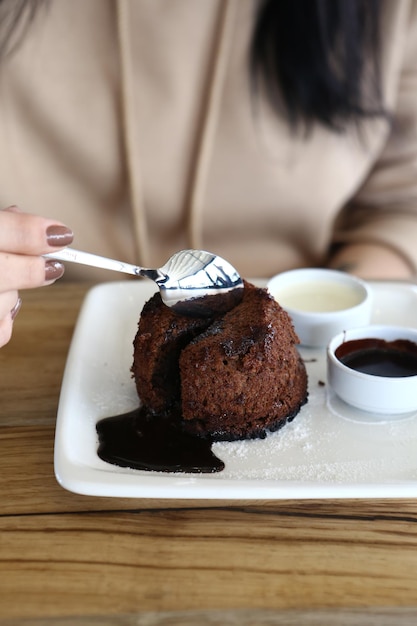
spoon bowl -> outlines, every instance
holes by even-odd
[[[231,264],[215,254],[205,251],[188,249],[177,252],[160,268],[154,269],[141,267],[70,248],[66,248],[60,251],[44,255],[47,258],[81,264],[116,271],[150,279],[158,285],[163,303],[180,314],[199,317],[209,316],[229,310],[239,302],[243,295],[243,280]]]

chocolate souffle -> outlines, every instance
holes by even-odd
[[[158,291],[144,306],[134,341],[134,357],[132,371],[140,400],[152,414],[177,414],[183,429],[187,432],[216,440],[230,440],[264,437],[268,431],[276,430],[295,417],[307,399],[307,373],[296,347],[298,339],[288,315],[266,290],[245,282],[242,301],[226,314],[209,318],[195,318],[179,315],[163,304]]]

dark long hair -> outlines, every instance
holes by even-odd
[[[308,126],[313,122],[317,121],[333,129],[341,129],[352,121],[357,122],[370,116],[385,115],[382,102],[379,61],[380,53],[380,22],[383,0],[267,0],[261,2],[255,23],[250,55],[252,79],[256,90],[263,85],[274,107],[285,113],[293,126],[303,122]]]
[[[379,24],[382,0],[260,0],[259,9],[256,16],[250,52],[250,69],[255,91],[263,84],[274,107],[285,114],[294,127],[301,121],[308,125],[316,121],[334,129],[341,128],[351,121],[357,121],[366,117],[384,114],[380,87],[379,64],[380,45]],[[39,8],[47,4],[49,0],[0,0],[0,58],[16,48]]]

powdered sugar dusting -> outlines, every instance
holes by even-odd
[[[286,425],[279,431],[269,434],[266,439],[234,442],[222,442],[214,444],[213,450],[225,463],[226,467],[219,477],[225,479],[252,479],[344,484],[386,480],[399,480],[403,478],[405,461],[408,467],[407,476],[417,475],[417,461],[409,440],[415,440],[414,451],[417,447],[417,413],[394,421],[371,414],[367,414],[339,404],[326,384],[325,357],[323,352],[303,349],[302,354],[305,359],[309,380],[309,400],[292,422]]]

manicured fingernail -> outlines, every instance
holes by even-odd
[[[49,246],[58,247],[63,247],[67,246],[71,244],[73,240],[73,233],[70,229],[65,226],[59,225],[51,225],[46,229],[47,242]]]
[[[45,262],[45,281],[52,281],[61,278],[64,273],[65,269],[64,265],[60,262],[51,260]]]
[[[16,303],[10,312],[12,320],[14,320],[20,310],[22,303],[22,299],[19,297]]]

